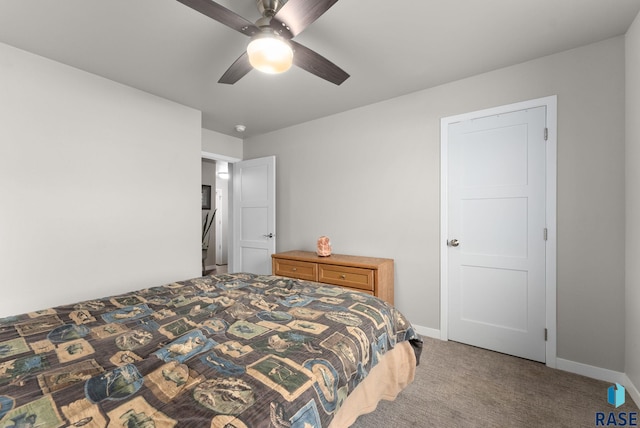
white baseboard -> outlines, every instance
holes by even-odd
[[[640,393],[635,385],[631,381],[625,373],[597,367],[559,358],[557,360],[557,368],[569,372],[600,380],[612,383],[618,383],[623,386],[637,405],[640,405]]]
[[[624,373],[576,362],[560,358],[557,358],[557,368],[561,370],[585,376],[596,379],[613,383],[619,383],[624,386],[623,382],[628,379]]]
[[[565,371],[612,383],[618,383],[624,386],[629,395],[638,406],[640,406],[640,392],[625,373],[597,367],[564,359],[556,358],[556,368]],[[417,325],[412,324],[417,333],[423,336],[437,339],[441,339],[441,330]]]
[[[428,337],[437,339],[441,339],[441,333],[439,329],[435,329],[427,327],[420,326],[415,324],[413,324],[413,326],[417,333],[423,336],[427,336]]]
[[[626,383],[621,384],[626,387],[625,388],[633,400],[636,404],[636,405],[640,407],[640,392],[636,386],[632,382],[625,373],[625,377]]]

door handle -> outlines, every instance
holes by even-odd
[[[449,241],[447,241],[447,245],[451,247],[457,247],[461,244],[460,243],[457,239],[453,239]]]
[[[274,236],[274,234],[272,233],[267,234],[263,235],[263,237],[269,238],[273,238]]]

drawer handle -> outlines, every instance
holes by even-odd
[[[346,279],[346,275],[344,274],[342,274],[341,277],[341,279]]]
[[[295,267],[291,269],[293,270],[291,271],[296,272],[297,270],[297,268]]]

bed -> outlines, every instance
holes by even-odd
[[[322,284],[286,278],[242,273],[201,277],[106,298],[98,299],[0,319],[0,428],[77,426],[102,427],[348,427],[360,414],[372,411],[380,399],[393,399],[413,379],[423,343],[405,317],[393,307],[372,296]]]

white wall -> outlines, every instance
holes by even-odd
[[[2,289],[0,317],[165,283],[200,275],[200,178],[201,118],[200,112],[0,43],[0,282]]]
[[[626,184],[626,331],[626,365],[625,372],[636,387],[640,387],[640,235],[640,158],[640,15],[638,15],[626,35]]]
[[[558,357],[616,371],[624,370],[624,234],[624,39],[620,37],[513,66],[245,140],[243,156],[247,159],[269,155],[278,156],[278,251],[301,249],[313,250],[318,236],[329,235],[335,252],[395,258],[396,272],[395,304],[417,325],[439,330],[439,121],[443,117],[550,95],[558,94]]]
[[[242,139],[227,135],[214,131],[202,128],[202,151],[205,152],[220,155],[224,158],[232,158],[238,160],[243,159],[243,148]]]

